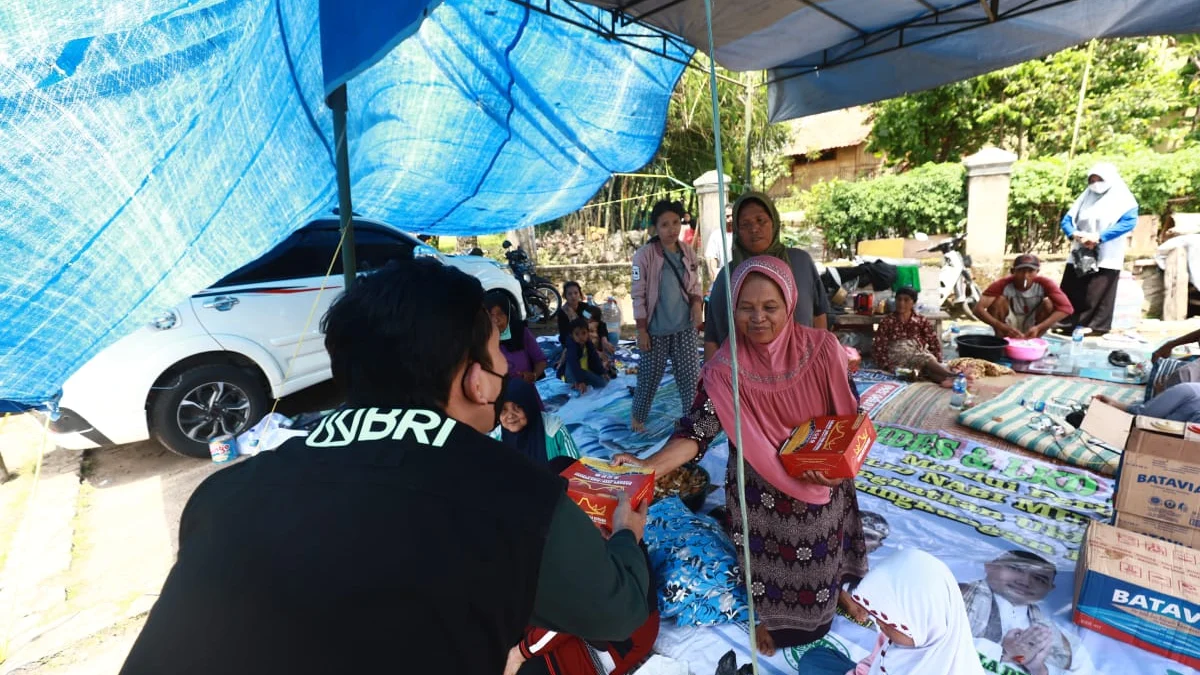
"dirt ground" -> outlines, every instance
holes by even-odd
[[[42,581],[48,590],[37,596],[51,595],[56,600],[37,616],[38,632],[26,632],[14,643],[8,661],[0,664],[0,673],[71,675],[113,674],[119,670],[161,588],[177,551],[179,519],[189,496],[204,479],[222,467],[210,462],[177,456],[152,440],[141,443],[77,452],[78,492],[69,526],[69,566],[66,572]],[[10,469],[17,469],[18,477],[0,488],[0,553],[9,551],[20,517],[8,517],[25,513],[33,481],[32,466],[41,442],[41,429],[34,419],[24,416],[11,420],[11,427],[0,438],[0,445]],[[331,407],[338,402],[331,386],[320,385],[280,401],[279,411],[289,415]],[[48,454],[40,481],[51,479],[46,467],[59,466],[69,453],[60,449]],[[54,517],[34,511],[33,518]]]

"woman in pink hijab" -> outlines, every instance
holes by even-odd
[[[748,513],[753,594],[760,623],[756,630],[759,651],[769,655],[777,648],[810,643],[825,635],[834,618],[843,584],[860,580],[867,572],[866,548],[853,481],[830,480],[813,471],[800,480],[786,474],[776,452],[794,428],[816,416],[855,414],[858,406],[848,381],[846,356],[833,334],[803,326],[792,321],[798,291],[789,267],[776,257],[756,256],[739,265],[733,279],[742,420],[742,449],[746,462],[746,503],[738,501],[735,461],[729,463],[726,484],[732,538],[740,548],[743,538],[741,511]],[[627,453],[616,456],[613,463],[643,463],[661,476],[699,458],[723,428],[734,443],[732,353],[728,340],[705,366],[696,399],[689,414],[677,423],[674,437],[661,451],[641,461]]]

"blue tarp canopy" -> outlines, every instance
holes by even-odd
[[[580,208],[614,172],[635,170],[651,159],[661,139],[669,97],[691,50],[667,60],[508,2],[449,1],[430,9],[426,3],[340,1],[329,4],[351,21],[322,23],[341,34],[320,34],[318,0],[45,0],[0,10],[0,261],[0,399],[35,405],[52,398],[70,373],[105,345],[268,249],[316,213],[328,214],[336,202],[331,112],[324,106],[323,44],[350,83],[348,131],[355,211],[408,231],[478,235],[540,223]],[[380,27],[381,44],[371,46],[358,29],[364,25]],[[412,35],[393,50],[392,30]]]
[[[453,234],[496,232],[549,220],[580,207],[613,172],[636,169],[648,161],[659,143],[671,91],[694,45],[708,48],[705,7],[699,0],[281,0],[43,0],[0,9],[0,278],[0,399],[36,405],[54,395],[67,375],[105,345],[269,248],[314,214],[328,213],[335,200],[332,122],[324,95],[349,82],[348,138],[355,210],[407,230]],[[775,121],[876,100],[1000,68],[1096,37],[1200,31],[1196,0],[714,0],[715,60],[733,70],[770,69],[770,112]]]
[[[713,1],[714,60],[732,71],[769,70],[770,120],[779,121],[880,100],[957,81],[1049,54],[1098,37],[1123,37],[1200,31],[1200,4],[1195,0],[745,0],[736,2]],[[659,28],[708,51],[707,27],[703,0],[585,0],[591,4],[621,11],[646,25]]]

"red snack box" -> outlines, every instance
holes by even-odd
[[[877,436],[873,424],[864,412],[854,416],[818,417],[796,428],[779,450],[779,456],[787,474],[798,477],[810,470],[821,471],[827,478],[852,478],[856,476]]]
[[[644,502],[648,503],[653,499],[655,480],[654,470],[629,465],[614,466],[603,460],[583,457],[559,474],[568,480],[568,495],[602,530],[611,531],[613,514],[617,504],[619,494],[623,492],[629,496],[631,506],[636,509]]]

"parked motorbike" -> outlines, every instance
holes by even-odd
[[[531,323],[544,323],[556,314],[562,303],[560,293],[552,282],[547,278],[536,274],[535,266],[525,251],[519,247],[513,249],[511,242],[506,239],[502,244],[510,270],[521,285],[527,320]]]
[[[971,257],[963,252],[965,236],[960,234],[945,240],[940,243],[920,250],[924,252],[940,252],[943,257],[942,267],[939,274],[940,305],[949,312],[959,310],[970,317],[974,305],[981,299],[982,294],[980,289],[973,279]]]

